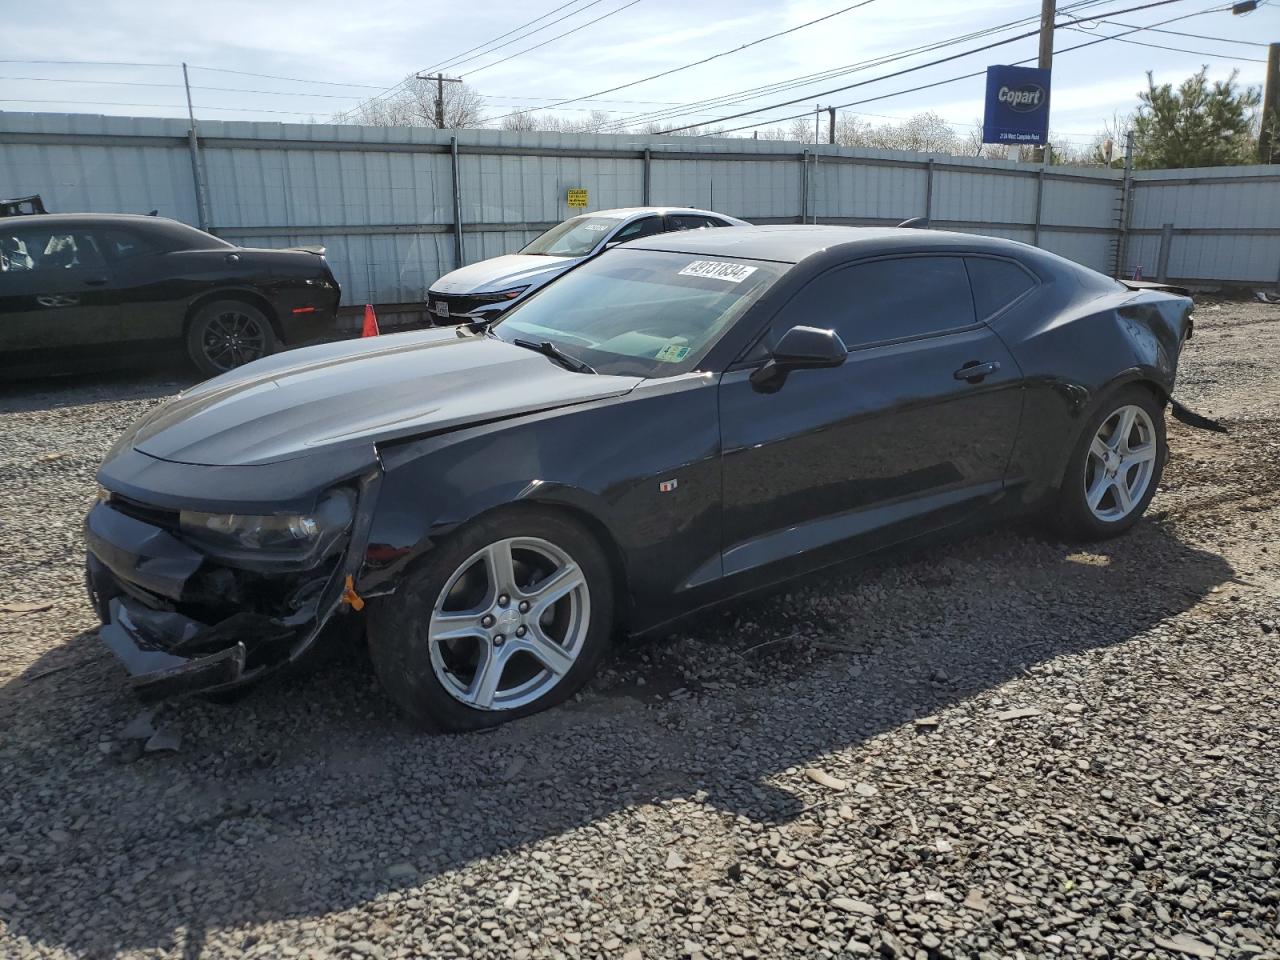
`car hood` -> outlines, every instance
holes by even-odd
[[[155,458],[182,463],[228,466],[264,464],[299,458],[340,447],[410,437],[623,394],[641,382],[640,378],[574,373],[537,353],[489,336],[460,337],[452,329],[412,332],[306,348],[258,361],[200,385],[155,409],[135,425],[130,442],[134,449]]]
[[[445,275],[430,286],[429,291],[444,294],[466,294],[499,291],[555,276],[579,262],[583,258],[513,254],[496,257],[463,267]]]

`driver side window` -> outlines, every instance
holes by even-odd
[[[886,342],[937,335],[973,326],[977,321],[964,262],[960,256],[909,256],[869,261],[836,268],[812,280],[785,307],[774,336],[797,323],[835,330],[851,350]]]

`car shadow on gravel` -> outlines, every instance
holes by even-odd
[[[1185,611],[1234,575],[1223,558],[1185,545],[1164,523],[1146,522],[1121,539],[1083,549],[1009,531],[930,549],[923,558],[810,578],[801,586],[700,618],[672,638],[622,645],[600,680],[571,704],[483,735],[423,736],[406,728],[380,691],[362,654],[344,651],[307,675],[277,680],[231,708],[193,701],[166,705],[152,722],[182,735],[177,752],[146,753],[122,731],[140,709],[90,632],[78,635],[0,687],[0,914],[10,937],[92,958],[147,947],[199,957],[207,936],[272,922],[325,927],[335,912],[392,897],[385,910],[419,912],[425,928],[454,922],[440,904],[453,896],[500,910],[507,891],[470,888],[457,869],[478,858],[496,858],[520,869],[552,872],[572,884],[578,865],[565,851],[607,831],[614,838],[661,828],[679,836],[679,818],[661,812],[674,801],[703,803],[761,824],[788,823],[814,802],[810,793],[778,784],[785,775],[1061,659],[1124,642]],[[667,847],[651,841],[618,851],[619,869],[663,883]],[[708,854],[706,882],[733,884],[737,853]]]
[[[0,385],[0,414],[51,411],[97,403],[112,403],[131,400],[165,399],[201,381],[198,375],[179,366],[175,368],[153,363],[147,363],[134,370],[74,374],[14,381]]]

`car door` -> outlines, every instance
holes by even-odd
[[[119,339],[135,348],[148,348],[180,341],[183,335],[187,302],[201,285],[183,274],[177,262],[167,255],[174,245],[133,226],[113,226],[98,230],[97,235],[101,247],[111,262],[119,305]]]
[[[0,224],[0,350],[4,350],[6,362],[74,361],[78,356],[90,356],[118,340],[119,330],[114,276],[93,231],[51,219],[47,223],[17,227]]]
[[[767,580],[807,566],[873,550],[958,521],[999,494],[1019,424],[1022,403],[1020,375],[1013,358],[993,331],[977,320],[963,259],[950,256],[903,256],[838,266],[811,280],[779,311],[753,361],[737,364],[722,377],[720,392],[724,503],[724,567],[726,575],[759,576]],[[837,330],[849,350],[847,361],[835,368],[793,370],[778,389],[764,393],[750,382],[750,372],[765,358],[768,345],[796,324]]]

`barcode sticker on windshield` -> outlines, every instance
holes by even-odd
[[[714,261],[706,261],[698,260],[690,263],[678,273],[682,275],[719,279],[734,283],[740,283],[756,271],[756,267],[737,263]]]
[[[684,345],[669,343],[657,351],[655,359],[666,362],[678,362],[682,360],[689,354],[690,348]]]

